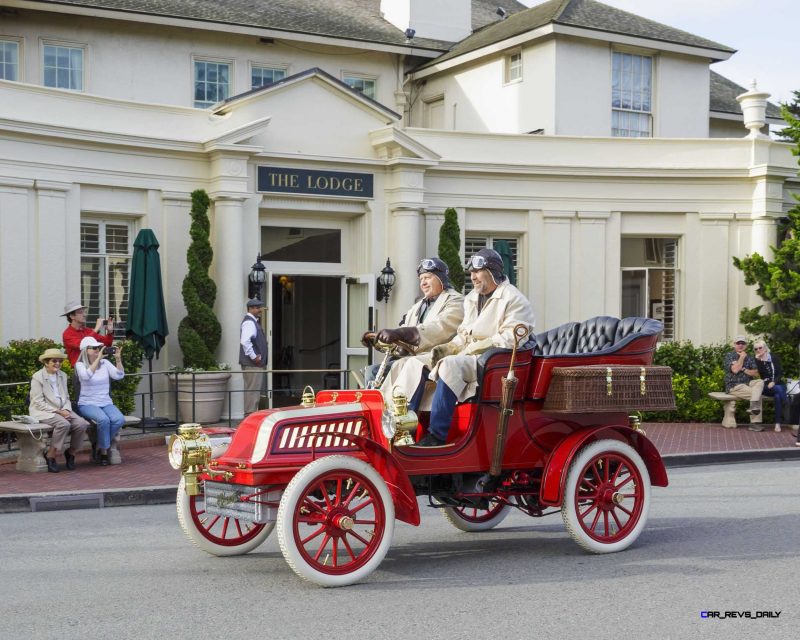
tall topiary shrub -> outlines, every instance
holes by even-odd
[[[456,211],[452,208],[447,208],[444,215],[445,219],[440,229],[438,251],[438,257],[447,264],[450,274],[450,280],[453,287],[459,292],[463,292],[464,282],[464,268],[460,256],[460,229],[458,224]]]
[[[181,320],[178,331],[178,340],[183,355],[184,367],[203,370],[213,370],[218,369],[214,354],[221,338],[221,326],[213,310],[217,290],[215,284],[208,274],[213,256],[213,251],[209,240],[210,224],[207,213],[210,203],[207,193],[203,190],[195,190],[191,195],[192,202],[191,215],[192,221],[190,229],[191,243],[187,251],[188,271],[182,286],[182,294],[187,315]]]

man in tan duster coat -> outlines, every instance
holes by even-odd
[[[515,342],[514,327],[520,323],[531,333],[536,322],[529,301],[517,288],[510,284],[503,272],[503,262],[498,253],[491,249],[483,248],[470,258],[468,266],[474,288],[465,299],[465,317],[455,337],[448,343],[435,347],[430,354],[431,373],[429,378],[437,382],[432,402],[429,432],[417,446],[439,446],[445,443],[456,404],[474,395],[477,388],[477,361],[480,354],[493,347],[511,349]],[[409,405],[414,410],[418,409],[422,394],[416,390]]]
[[[449,270],[445,263],[437,258],[425,258],[420,262],[417,271],[423,297],[410,308],[405,315],[401,326],[396,329],[382,329],[374,336],[378,341],[391,344],[401,341],[417,347],[416,354],[428,354],[434,346],[448,342],[456,334],[456,330],[462,321],[464,312],[463,296],[452,288],[449,279]],[[394,386],[400,386],[409,395],[405,388],[410,387],[412,393],[416,388],[423,366],[416,363],[418,357],[400,358],[392,363],[381,387],[385,397],[390,397]],[[407,383],[406,368],[417,373],[411,375],[414,381],[413,386]],[[372,335],[367,333],[362,340],[368,342]]]

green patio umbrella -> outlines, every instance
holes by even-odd
[[[142,229],[135,238],[130,281],[126,335],[142,346],[148,361],[150,376],[150,417],[152,418],[154,410],[152,371],[152,358],[158,355],[165,342],[166,337],[169,333],[163,294],[159,252],[159,243],[151,229]]]

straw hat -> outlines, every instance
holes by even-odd
[[[37,358],[42,364],[47,360],[52,359],[56,359],[63,360],[67,359],[67,355],[60,349],[56,348],[49,348]]]

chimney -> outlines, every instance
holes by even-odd
[[[454,42],[459,41],[471,34],[471,0],[381,0],[381,12],[384,18],[402,32],[413,29],[415,38],[424,38]]]

